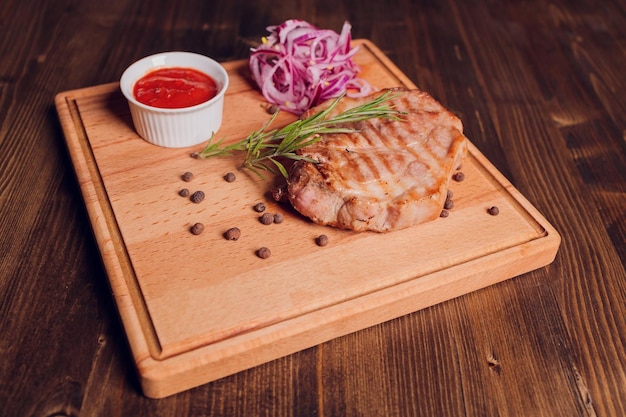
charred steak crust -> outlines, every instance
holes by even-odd
[[[461,121],[428,94],[420,90],[394,89],[397,96],[389,102],[397,109],[408,112],[402,121],[386,119],[372,119],[355,124],[358,133],[325,135],[316,143],[302,149],[298,152],[319,162],[298,161],[292,166],[287,183],[288,199],[296,210],[316,223],[350,230],[383,232],[402,229],[438,218],[443,207],[450,179],[455,169],[459,166],[467,151],[467,142]],[[362,98],[343,98],[332,111],[332,115],[371,100],[387,90]],[[330,101],[309,110],[303,117],[316,113],[329,105]]]

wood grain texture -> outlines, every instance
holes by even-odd
[[[0,1],[0,231],[0,414],[10,416],[116,416],[371,415],[626,416],[626,270],[626,172],[624,71],[625,5],[623,0],[498,2],[489,0],[457,1],[302,1],[280,4],[263,0],[153,2],[148,0],[76,1]],[[180,49],[209,54],[223,61],[245,58],[268,26],[294,16],[337,30],[346,18],[353,24],[353,37],[371,39],[410,79],[460,116],[473,143],[564,235],[555,263],[543,269],[251,369],[162,400],[148,400],[141,393],[130,355],[53,104],[56,93],[117,81],[124,68],[138,58],[161,50]]]

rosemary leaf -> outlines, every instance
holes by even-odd
[[[297,154],[298,150],[315,143],[321,139],[322,135],[343,133],[347,134],[354,133],[357,129],[345,125],[374,118],[384,118],[400,120],[404,112],[395,109],[387,103],[395,97],[390,90],[383,94],[367,102],[331,117],[327,117],[345,94],[334,100],[327,108],[304,119],[297,120],[279,129],[267,130],[277,116],[277,112],[258,130],[251,133],[243,140],[231,144],[223,145],[224,138],[214,142],[214,137],[210,138],[207,144],[203,150],[192,154],[193,157],[204,159],[219,156],[228,156],[237,151],[245,151],[246,154],[242,166],[254,172],[262,178],[261,171],[267,171],[287,177],[288,173],[283,163],[278,159],[304,160],[314,163],[318,161]]]

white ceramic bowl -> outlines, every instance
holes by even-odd
[[[178,148],[192,146],[206,141],[221,127],[225,91],[228,87],[229,81],[227,72],[217,61],[202,55],[186,52],[165,52],[143,58],[133,64],[125,70],[120,79],[120,87],[123,94],[128,100],[134,126],[138,134],[147,141],[155,145],[172,148]],[[201,71],[211,77],[216,81],[218,88],[216,96],[209,100],[200,104],[183,108],[158,108],[143,104],[136,100],[133,94],[133,88],[136,82],[148,72],[162,67],[175,67],[190,68]]]

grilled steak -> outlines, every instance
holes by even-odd
[[[425,92],[417,90],[395,89],[398,96],[389,101],[395,108],[407,112],[402,121],[387,119],[372,119],[355,124],[358,133],[326,135],[316,143],[300,150],[300,154],[313,158],[317,163],[298,161],[292,166],[287,184],[287,197],[297,211],[319,224],[358,231],[370,231],[382,232],[401,229],[438,218],[444,205],[450,179],[455,169],[459,166],[467,151],[467,140],[463,134],[461,121]],[[332,111],[331,116],[368,101],[385,91],[362,98],[343,98]],[[310,110],[303,117],[319,111],[331,103],[326,102]]]

